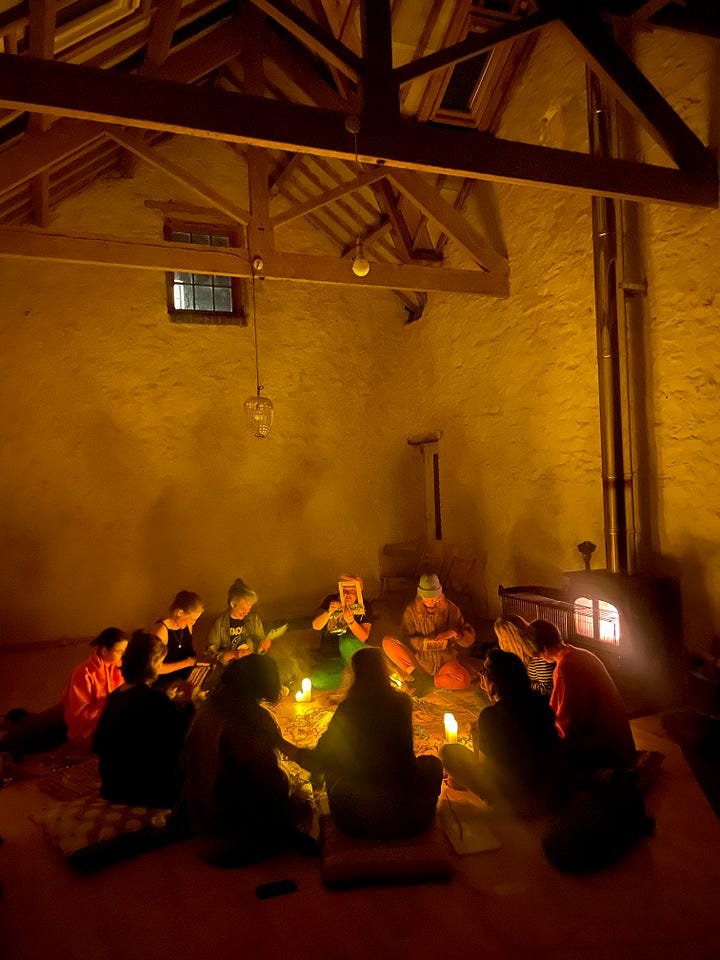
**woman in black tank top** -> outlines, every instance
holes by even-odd
[[[172,602],[168,615],[155,623],[152,631],[167,647],[167,653],[159,671],[160,675],[173,674],[172,679],[185,679],[196,662],[196,657],[192,642],[192,629],[204,610],[204,606],[198,594],[190,591],[180,591]]]

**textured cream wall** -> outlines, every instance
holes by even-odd
[[[4,513],[2,641],[91,634],[110,621],[129,626],[159,615],[177,587],[197,588],[217,610],[229,580],[242,573],[260,590],[268,613],[300,613],[331,586],[337,572],[353,569],[372,577],[382,542],[409,538],[421,532],[420,457],[405,442],[411,434],[442,429],[441,476],[445,541],[470,550],[480,560],[474,586],[481,613],[498,612],[497,584],[561,583],[563,572],[582,565],[575,545],[586,538],[598,544],[594,567],[604,565],[590,201],[563,191],[501,185],[493,190],[511,263],[511,297],[506,301],[433,294],[421,322],[402,328],[400,310],[390,295],[299,284],[262,284],[258,293],[261,378],[277,409],[272,438],[256,442],[244,432],[240,405],[255,388],[250,329],[181,327],[166,320],[163,276],[152,273],[0,263],[2,351],[0,388],[5,414],[0,432],[8,466],[0,479]],[[648,494],[655,519],[652,542],[661,570],[682,570],[687,640],[705,646],[720,631],[718,381],[720,353],[717,259],[720,224],[719,213],[653,205],[645,209],[648,251],[647,333],[650,355],[645,385],[651,434]],[[501,136],[585,150],[584,67],[559,31],[546,30],[507,113]],[[198,201],[160,173],[141,165],[133,180],[105,180],[61,207],[52,228],[158,237],[160,218],[142,205],[145,198]],[[713,45],[662,31],[640,41],[638,56],[645,70],[702,138],[711,130]],[[219,144],[177,140],[162,149],[242,203],[246,175],[234,152]],[[278,245],[310,252],[309,236],[293,226]],[[481,216],[480,189],[468,209]],[[654,163],[662,156],[643,140]]]
[[[460,297],[434,295],[422,322],[408,329],[403,344],[410,371],[416,357],[420,390],[412,429],[444,429],[441,457],[446,540],[467,542],[481,563],[474,589],[491,616],[499,611],[497,584],[540,583],[558,587],[565,571],[583,567],[575,546],[587,538],[598,545],[593,567],[605,564],[597,386],[590,200],[560,191],[499,185],[493,189],[511,265],[511,297],[507,300],[465,301]],[[653,526],[649,537],[655,571],[681,575],[686,643],[705,649],[720,631],[720,449],[719,443],[720,299],[717,264],[720,251],[720,213],[654,204],[642,208],[647,238],[648,293],[644,320],[648,350],[645,384],[650,435],[647,495]],[[587,150],[583,64],[560,29],[543,30],[529,69],[508,108],[500,136],[575,150]],[[718,45],[667,31],[640,38],[637,60],[694,131],[707,142],[718,114]],[[641,139],[649,161],[670,163],[646,136]]]
[[[242,404],[256,390],[251,328],[174,325],[166,317],[164,275],[154,272],[40,265],[0,261],[0,285],[3,290],[1,391],[4,414],[0,431],[7,466],[0,479],[3,510],[2,642],[94,634],[109,622],[131,627],[161,616],[178,588],[196,589],[214,611],[222,607],[228,583],[241,574],[259,591],[265,613],[295,615],[312,610],[343,571],[376,577],[379,546],[419,532],[420,486],[405,492],[417,466],[406,442],[405,397],[392,391],[396,344],[404,314],[392,295],[304,284],[259,283],[257,292],[261,379],[277,410],[272,437],[258,442],[245,431]],[[159,214],[144,207],[145,197],[197,201],[159,173],[142,165],[133,180],[103,180],[59,210],[52,229],[153,237],[161,235]],[[207,168],[216,184],[240,199],[244,165],[235,152],[219,144],[204,144],[199,160],[181,142],[164,147],[171,157],[199,174]]]

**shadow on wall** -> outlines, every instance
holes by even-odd
[[[713,622],[713,605],[712,598],[718,596],[718,585],[709,582],[709,570],[720,571],[720,547],[717,542],[695,540],[687,545],[681,558],[662,557],[657,566],[662,574],[676,578],[681,583],[683,623],[685,647],[711,654],[717,627]]]

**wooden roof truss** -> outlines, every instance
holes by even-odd
[[[619,19],[632,28],[653,29],[668,3],[574,3],[569,0],[423,0],[111,0],[105,3],[32,0],[0,16],[0,256],[249,276],[253,257],[261,256],[265,278],[386,288],[395,291],[412,320],[421,313],[429,290],[505,297],[509,288],[508,263],[491,204],[483,202],[489,182],[528,184],[624,199],[714,207],[719,201],[715,158],[614,41],[611,26]],[[502,110],[541,30],[559,23],[590,70],[664,150],[671,164],[662,166],[504,140],[496,136]],[[197,205],[155,198],[148,203],[165,214],[197,221],[223,219],[241,229],[242,247],[217,249],[112,236],[55,235],[51,226],[56,204],[113,168],[131,176],[137,163],[149,163],[196,198]],[[247,169],[248,197],[242,205],[169,160],[159,144],[172,134],[220,140],[233,146]],[[286,226],[302,218],[318,230],[337,252],[337,257],[293,253],[286,241]],[[357,278],[349,267],[358,237],[373,265],[367,277]],[[473,192],[488,216],[479,229],[463,212]],[[687,0],[688,22],[708,24],[697,13],[702,0]]]

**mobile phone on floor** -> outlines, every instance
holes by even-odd
[[[297,885],[294,880],[290,879],[273,881],[256,886],[256,896],[260,899],[266,899],[291,893],[297,892]]]

